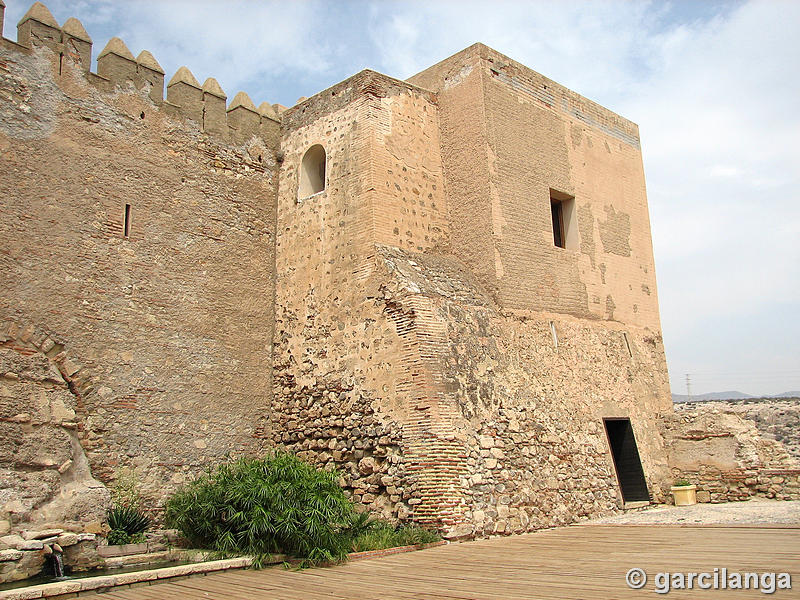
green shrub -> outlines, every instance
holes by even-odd
[[[680,487],[689,486],[692,484],[686,479],[679,479],[674,482],[674,487]]]
[[[366,511],[354,512],[349,523],[348,532],[351,538],[357,537],[377,527],[382,521],[374,518],[370,512]]]
[[[112,529],[109,533],[107,537],[107,543],[110,545],[122,545],[130,543],[130,537],[128,533],[124,531],[116,529]]]
[[[218,551],[223,554],[250,554],[256,558],[257,567],[268,554],[281,553],[314,561],[334,561],[343,559],[350,548],[351,537],[349,530],[354,514],[353,506],[338,483],[339,474],[317,469],[288,453],[275,452],[262,459],[244,458],[219,466],[175,493],[166,504],[166,524],[180,530],[193,545]]]
[[[373,522],[372,526],[352,537],[351,549],[356,552],[430,543],[438,541],[442,538],[436,533],[416,525],[404,525],[395,527],[390,523],[382,520]]]
[[[118,530],[124,532],[129,536],[133,536],[142,533],[148,529],[150,525],[149,519],[135,506],[115,506],[110,509],[107,514],[107,518],[108,524],[111,530]]]

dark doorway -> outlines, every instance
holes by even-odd
[[[649,495],[632,427],[629,419],[604,419],[605,428],[624,502],[650,501]]]

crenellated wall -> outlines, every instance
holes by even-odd
[[[212,78],[200,87],[186,69],[180,69],[163,94],[163,72],[148,51],[134,59],[121,41],[114,38],[98,57],[98,74],[90,73],[91,39],[73,18],[60,28],[45,7],[37,2],[19,23],[18,42],[0,40],[0,357],[0,531],[57,523],[75,529],[100,527],[108,486],[122,467],[135,468],[148,506],[157,511],[167,493],[183,482],[230,455],[261,452],[271,427],[275,212],[279,124],[271,106],[256,110],[247,96],[240,93],[227,108],[224,93]],[[76,490],[74,482],[102,488],[67,510],[58,501]],[[55,373],[48,379],[25,365],[35,360],[38,371]]]
[[[203,131],[221,141],[230,141],[241,144],[255,134],[273,147],[277,142],[280,132],[280,120],[274,107],[264,101],[257,109],[246,93],[240,91],[226,107],[227,96],[214,78],[208,78],[201,86],[186,66],[179,69],[166,85],[166,100],[164,100],[164,71],[152,54],[145,49],[135,58],[120,38],[113,37],[97,57],[97,73],[91,73],[92,53],[92,40],[78,19],[70,18],[60,27],[46,6],[36,1],[17,25],[17,46],[25,48],[47,47],[58,56],[59,73],[68,62],[85,72],[88,83],[105,92],[112,92],[115,88],[145,90],[152,102],[168,115],[190,119],[197,123]]]

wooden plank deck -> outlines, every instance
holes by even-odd
[[[794,590],[778,590],[769,597],[800,598],[800,528],[790,527],[611,526],[569,527],[529,534],[457,544],[330,567],[296,571],[274,568],[258,571],[237,571],[197,576],[172,582],[115,589],[102,594],[102,600],[208,600],[212,599],[275,600],[386,600],[401,599],[456,600],[536,599],[540,600],[654,598],[654,577],[657,572],[712,572],[714,567],[743,572],[790,572]],[[667,598],[754,598],[766,596],[757,590],[699,590],[670,590]],[[641,590],[629,589],[624,580],[627,570],[639,566],[649,575],[646,587]]]

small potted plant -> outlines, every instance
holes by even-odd
[[[697,486],[692,484],[687,479],[677,479],[671,489],[674,501],[674,505],[679,506],[686,506],[696,504],[696,492]]]

